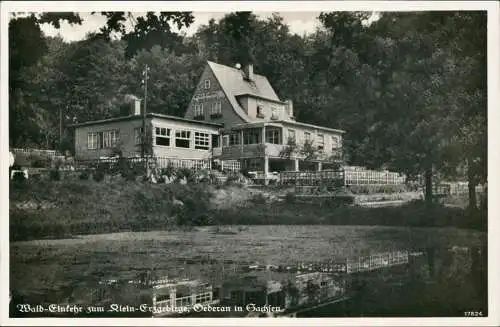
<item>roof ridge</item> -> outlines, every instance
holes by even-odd
[[[229,68],[235,71],[241,72],[241,69],[239,69],[235,67],[230,66],[218,63],[213,61],[207,60],[207,63],[212,64],[213,64],[227,68]],[[258,76],[266,79],[268,78],[264,75],[260,74],[254,72],[254,76]]]

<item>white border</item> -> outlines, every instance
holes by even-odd
[[[499,120],[499,60],[500,56],[499,45],[499,3],[495,1],[324,1],[287,1],[237,2],[233,1],[203,2],[198,1],[188,2],[128,2],[122,1],[108,2],[104,1],[88,2],[55,1],[39,2],[18,1],[1,3],[1,72],[0,149],[2,154],[0,162],[1,191],[0,252],[1,263],[0,302],[1,325],[21,326],[50,325],[58,326],[79,325],[89,326],[100,325],[104,326],[111,325],[125,326],[138,324],[148,326],[170,325],[174,326],[195,325],[213,326],[218,325],[228,326],[239,325],[246,326],[261,325],[284,326],[300,326],[307,324],[322,326],[342,325],[363,326],[490,326],[500,326],[499,309],[499,285],[498,280],[500,273],[497,259],[500,248],[496,234],[499,230],[500,222],[496,219],[489,219],[488,248],[489,302],[489,318],[313,318],[309,319],[293,318],[270,319],[256,318],[210,318],[203,319],[183,318],[167,319],[149,318],[145,319],[133,318],[108,319],[96,318],[73,319],[65,318],[8,318],[9,245],[8,204],[8,73],[8,13],[12,11],[73,11],[84,12],[108,10],[137,11],[141,12],[155,10],[213,12],[225,12],[239,10],[247,10],[256,12],[315,11],[413,11],[440,10],[488,10],[488,163],[489,197],[495,199],[500,183],[500,175],[496,169],[500,154],[498,140],[500,140],[499,129],[495,128]],[[495,217],[499,210],[499,202],[489,201],[489,218]]]

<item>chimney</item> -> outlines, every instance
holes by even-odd
[[[249,81],[253,81],[254,79],[253,64],[246,64],[244,68],[244,78]]]
[[[289,118],[294,119],[293,102],[293,101],[289,99],[285,101],[286,103],[286,109],[288,113],[289,117]]]
[[[131,110],[130,114],[133,115],[139,115],[142,113],[141,110],[141,99],[133,95],[129,95],[128,98],[128,99],[130,102],[131,106]]]

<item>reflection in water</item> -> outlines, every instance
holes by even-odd
[[[164,275],[165,271],[157,270],[142,271],[136,274],[135,278],[121,279],[114,276],[86,281],[72,287],[68,303],[109,307],[118,303],[138,308],[143,305],[145,310],[137,312],[92,312],[94,316],[116,315],[131,316],[165,316],[194,314],[193,309],[194,305],[246,306],[251,304],[262,307],[269,306],[276,308],[273,312],[259,312],[257,316],[279,315],[316,317],[409,315],[422,316],[464,315],[458,309],[465,307],[486,314],[485,285],[480,284],[484,279],[485,249],[461,247],[446,249],[428,247],[422,251],[399,251],[380,253],[341,260],[327,260],[319,262],[292,262],[285,264],[234,263],[230,264],[210,262],[210,273],[202,277],[194,273],[198,265],[185,263]],[[256,314],[247,311],[233,312],[203,312],[197,314],[203,316],[247,316]],[[11,315],[20,315],[15,304],[26,303],[26,299],[16,297],[13,291]],[[29,315],[42,316],[47,313],[28,313],[20,316]],[[45,303],[43,299],[30,303]],[[84,312],[83,316],[92,315]]]

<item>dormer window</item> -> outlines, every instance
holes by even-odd
[[[209,81],[208,79],[204,81],[204,89],[208,90],[209,88],[210,90],[210,79]]]

